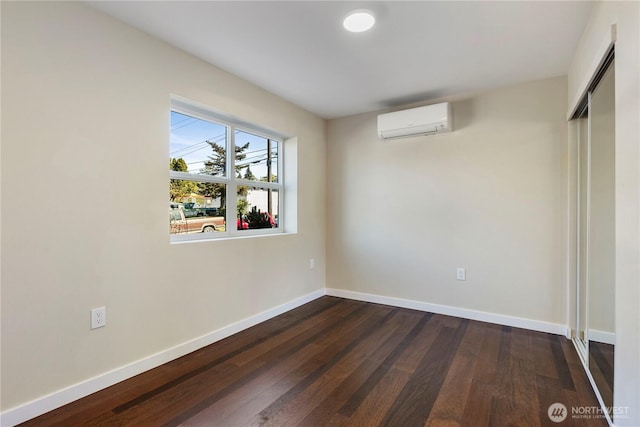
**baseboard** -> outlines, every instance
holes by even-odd
[[[6,411],[0,415],[0,426],[5,427],[13,426],[38,416],[110,386],[178,358],[260,323],[300,306],[325,295],[325,289],[321,289],[227,326],[142,359],[42,397]]]
[[[326,288],[327,295],[362,301],[382,304],[434,313],[447,315],[490,323],[521,328],[531,330],[559,335],[567,336],[567,326],[565,325],[529,319],[491,313],[449,306],[422,302],[372,294]]]
[[[0,415],[0,426],[5,427],[14,426],[110,386],[204,347],[325,295],[333,296],[362,301],[389,305],[509,326],[562,335],[567,335],[567,327],[564,325],[461,308],[378,295],[327,288],[316,291],[194,339],[71,386],[6,411]]]
[[[600,330],[589,329],[588,333],[588,337],[589,341],[593,341],[606,344],[615,345],[616,339],[616,334],[611,332],[600,331]]]

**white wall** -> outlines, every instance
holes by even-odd
[[[586,88],[612,39],[611,25],[616,24],[615,99],[615,225],[616,231],[615,246],[616,256],[615,279],[615,324],[616,334],[614,392],[614,406],[628,408],[628,413],[613,420],[617,426],[640,426],[640,176],[640,60],[640,2],[601,2],[595,6],[588,25],[578,47],[568,74],[569,91],[568,96],[570,113]]]
[[[376,136],[376,112],[328,121],[327,157],[327,287],[429,303],[559,324],[566,324],[565,249],[567,123],[565,119],[567,79],[560,77],[498,89],[453,102],[454,132],[382,143]],[[467,281],[456,281],[456,267],[466,267]]]
[[[97,12],[83,4],[72,2],[2,2],[2,402],[3,411],[195,338],[324,287],[325,121],[233,76]],[[298,191],[298,234],[227,241],[170,245],[167,224],[168,159],[170,94],[179,95],[226,113],[297,138]],[[89,309],[103,305],[107,305],[107,327],[89,331]],[[316,269],[308,270],[310,257],[316,258]]]

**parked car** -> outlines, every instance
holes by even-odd
[[[197,212],[197,216],[221,216],[220,213],[220,209],[218,208],[214,208],[205,207],[201,208],[195,208],[196,212]]]
[[[170,234],[180,234],[206,232],[220,231],[225,229],[225,218],[221,216],[186,216],[186,210],[180,209],[169,209],[170,230]]]
[[[183,210],[186,218],[198,217],[213,216],[220,216],[220,208],[204,207],[196,207],[192,206],[194,204],[185,204],[190,206],[185,206]]]

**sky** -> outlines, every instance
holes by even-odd
[[[214,153],[207,141],[216,142],[220,145],[225,145],[226,130],[225,126],[214,123],[172,111],[171,116],[170,151],[170,158],[183,158],[187,164],[190,173],[199,173],[204,166],[204,161]],[[246,158],[236,163],[241,166],[248,166],[257,180],[267,176],[266,162],[267,158],[267,139],[244,131],[236,130],[236,146],[242,146],[248,142],[249,146],[244,152]],[[273,157],[272,168],[272,174],[277,176],[277,161]],[[276,152],[278,143],[272,143],[272,153]],[[241,172],[244,177],[246,169],[243,167]]]

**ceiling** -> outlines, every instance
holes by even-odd
[[[416,102],[566,74],[592,7],[593,2],[571,1],[458,2],[454,1],[256,1],[97,1],[90,5],[325,118],[334,118]],[[342,28],[342,21],[347,12],[359,8],[371,9],[376,16],[376,26],[366,33],[349,33]]]

